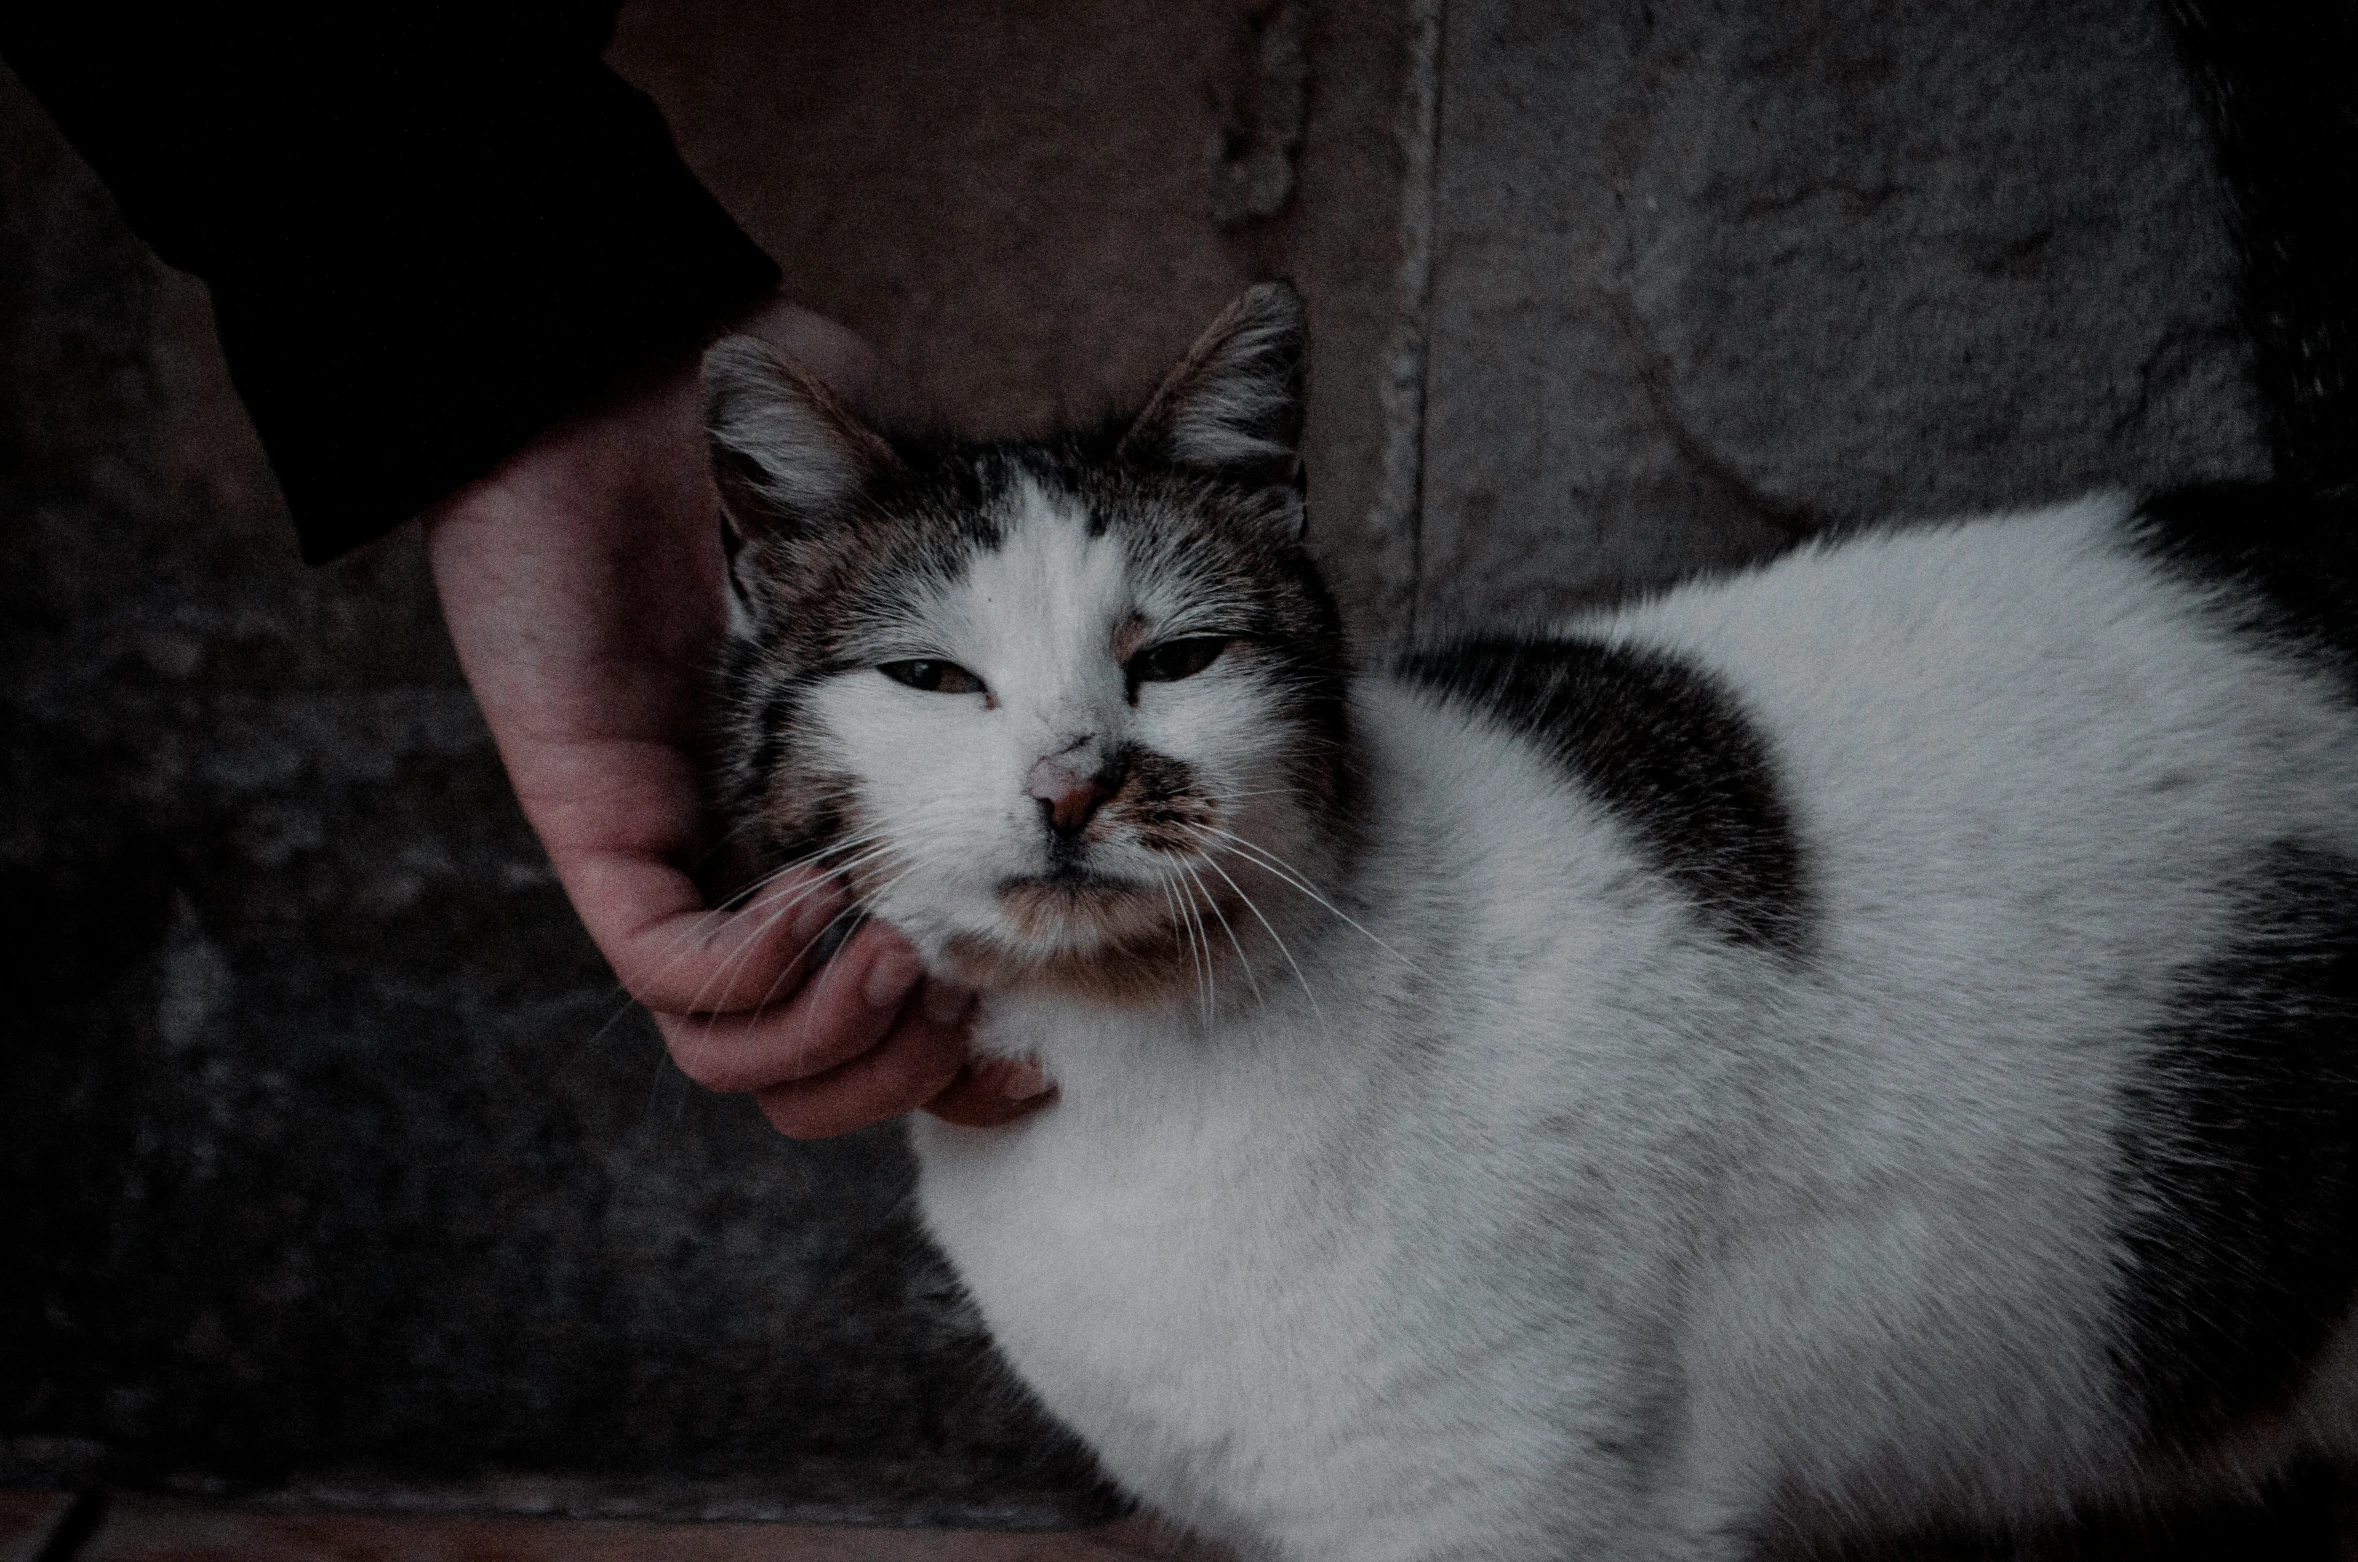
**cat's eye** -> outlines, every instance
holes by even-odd
[[[1233,637],[1222,635],[1201,635],[1172,640],[1149,648],[1132,657],[1125,670],[1133,683],[1175,681],[1192,676],[1211,664],[1229,645]]]
[[[920,691],[962,694],[981,692],[984,688],[982,681],[968,670],[952,662],[933,659],[912,659],[881,664],[878,670],[898,682]]]

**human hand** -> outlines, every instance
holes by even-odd
[[[927,1104],[945,1119],[980,1127],[1013,1120],[1046,1101],[1035,1069],[966,1056],[970,992],[923,976],[916,952],[887,926],[867,923],[823,965],[814,955],[820,933],[846,910],[841,889],[819,875],[786,874],[734,909],[714,908],[694,876],[715,846],[700,775],[710,681],[724,625],[717,500],[708,471],[697,366],[685,358],[541,436],[426,517],[430,563],[451,636],[525,813],[584,924],[628,992],[653,1012],[675,1062],[692,1079],[715,1090],[752,1092],[774,1126],[800,1139],[837,1135]],[[854,405],[887,425],[908,421],[916,402],[860,338],[816,314],[774,303],[739,325],[796,355]]]

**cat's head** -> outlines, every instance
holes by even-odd
[[[999,991],[1042,988],[1131,1004],[1183,995],[1259,940],[1285,871],[1320,876],[1339,840],[1346,677],[1336,608],[1306,553],[1299,455],[1306,342],[1300,299],[1286,286],[1252,289],[1209,329],[1136,418],[1048,440],[967,444],[896,443],[866,426],[811,376],[749,337],[722,341],[707,357],[708,428],[726,516],[734,640],[727,685],[732,803],[781,857],[827,867],[916,942],[935,967]]]

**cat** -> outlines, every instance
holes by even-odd
[[[1721,1559],[1946,1521],[1993,1526],[2257,1481],[2294,1453],[2358,1443],[2358,695],[2346,519],[2335,507],[2263,491],[2197,490],[2141,506],[2115,494],[1947,525],[1861,532],[1526,635],[1473,636],[1360,668],[1304,541],[1302,304],[1274,283],[1232,305],[1132,420],[1040,441],[898,443],[866,427],[809,374],[743,337],[707,355],[708,423],[730,536],[729,799],[779,860],[828,866],[941,973],[981,988],[976,1047],[1038,1061],[1057,1103],[999,1130],[913,1120],[921,1210],[1013,1368],[1137,1497],[1248,1556],[1293,1559]]]

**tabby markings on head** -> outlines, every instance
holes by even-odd
[[[968,443],[894,441],[868,427],[810,375],[757,342],[735,337],[707,356],[708,420],[726,517],[734,647],[727,669],[729,799],[778,856],[826,867],[961,975],[993,989],[1041,986],[1132,1004],[1215,982],[1266,926],[1250,901],[1322,861],[1339,829],[1346,671],[1336,610],[1301,545],[1304,511],[1297,461],[1305,342],[1299,302],[1289,288],[1252,291],[1203,337],[1137,418],[1054,439]]]

